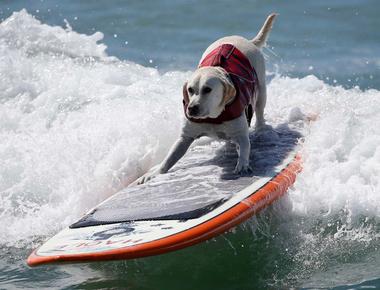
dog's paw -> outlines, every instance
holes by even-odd
[[[253,172],[252,168],[249,166],[248,162],[246,163],[238,163],[235,168],[234,173],[242,176],[251,175]]]

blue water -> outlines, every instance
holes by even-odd
[[[378,195],[380,188],[380,92],[379,19],[380,2],[373,0],[353,1],[51,1],[4,1],[0,2],[0,227],[0,288],[73,289],[286,289],[291,288],[316,289],[349,289],[380,288],[380,199]],[[307,131],[303,154],[305,158],[304,170],[285,198],[232,232],[200,245],[165,255],[130,261],[28,268],[24,262],[30,251],[104,199],[122,188],[162,159],[178,134],[181,126],[181,86],[198,62],[203,50],[214,40],[225,35],[238,34],[249,38],[254,37],[269,12],[279,12],[265,52],[267,64],[268,96],[266,119],[273,125],[285,123],[292,108],[299,108],[305,113],[319,114],[319,118]]]
[[[0,15],[3,19],[9,16],[12,12],[25,8],[37,18],[50,25],[64,25],[64,18],[68,21],[75,32],[91,34],[98,30],[105,34],[104,41],[108,47],[107,51],[109,55],[136,62],[145,66],[155,67],[163,71],[192,69],[197,63],[202,51],[214,40],[223,36],[236,34],[248,37],[254,36],[267,15],[275,10],[280,16],[270,39],[269,47],[273,53],[267,52],[270,56],[269,66],[275,66],[279,73],[297,77],[313,74],[331,84],[337,83],[350,87],[357,85],[364,89],[369,88],[379,88],[379,68],[378,47],[380,19],[377,17],[379,4],[377,0],[320,1],[307,1],[297,0],[290,3],[283,1],[219,1],[215,3],[211,1],[112,1],[106,4],[87,1],[70,1],[70,3],[59,1],[32,1],[27,5],[22,1],[1,1]]]

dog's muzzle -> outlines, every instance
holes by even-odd
[[[191,117],[196,117],[198,116],[200,112],[200,108],[199,105],[194,105],[192,106],[188,106],[187,111],[188,111],[188,115]]]

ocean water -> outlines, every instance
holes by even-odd
[[[0,7],[0,289],[289,289],[357,289],[380,288],[380,108],[379,3],[375,1],[143,1],[3,1]],[[290,113],[298,107],[304,114],[318,114],[320,118],[307,129],[303,150],[304,169],[286,196],[271,207],[230,232],[205,243],[176,252],[138,260],[29,268],[24,261],[33,248],[77,219],[89,209],[127,185],[161,160],[180,132],[182,120],[181,88],[208,44],[222,36],[232,34],[253,37],[270,11],[280,13],[264,52],[267,60],[268,97],[266,120],[273,125],[287,122]]]

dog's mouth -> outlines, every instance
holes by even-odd
[[[193,106],[188,106],[186,113],[189,117],[194,118],[200,119],[204,118],[207,118],[208,116],[207,112],[204,111],[200,105],[191,105]]]
[[[201,110],[195,111],[188,108],[187,107],[186,114],[187,116],[194,119],[203,119],[212,118],[216,118],[221,114],[213,113],[209,112],[211,111],[205,110]]]
[[[187,110],[186,112],[187,116],[195,119],[204,119],[209,117],[207,113],[201,112],[194,112]]]

